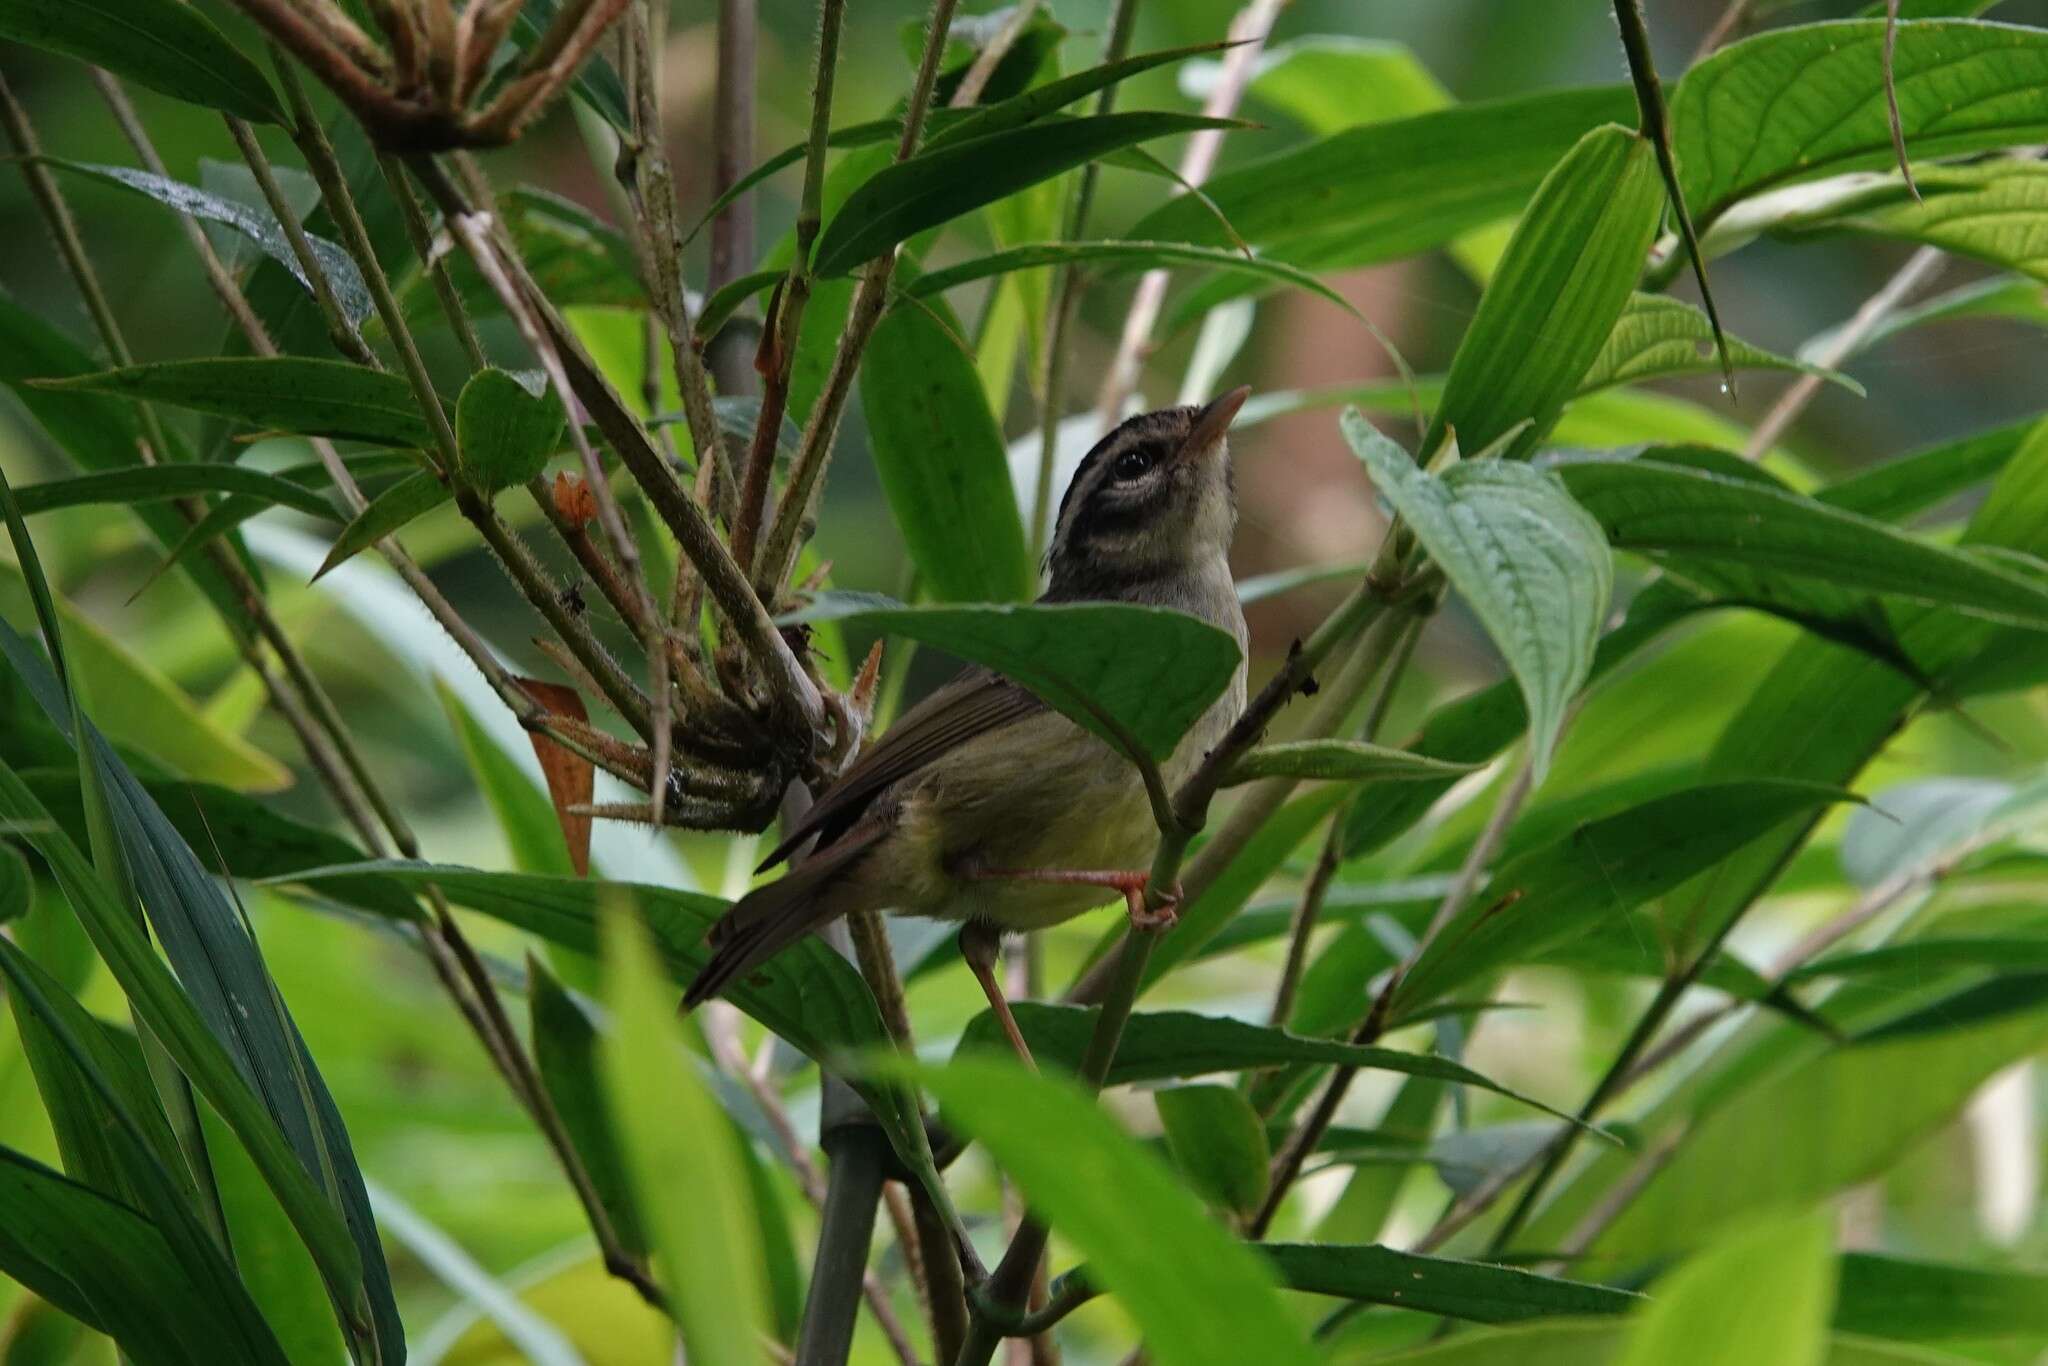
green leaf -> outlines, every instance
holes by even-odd
[[[1986,1078],[2017,1059],[2031,1055],[2048,1035],[2048,1012],[2033,1010],[1938,1032],[1923,1032],[1836,1048],[1764,1076],[1694,1120],[1681,1147],[1591,1249],[1596,1256],[1651,1258],[1707,1244],[1725,1229],[1753,1213],[1808,1204],[1884,1172],[1914,1145],[1950,1120]],[[1542,1236],[1533,1224],[1527,1238]]]
[[[1021,127],[942,145],[885,167],[853,191],[825,227],[815,250],[813,268],[822,277],[843,276],[922,230],[948,222],[986,204],[1124,148],[1155,138],[1204,129],[1240,127],[1233,121],[1165,113],[1124,113],[1043,120]]]
[[[1578,503],[1596,518],[1613,548],[1644,553],[1682,577],[1697,564],[1765,571],[1726,596],[1744,597],[1751,588],[1768,601],[1774,575],[1808,577],[1862,592],[1888,593],[2037,629],[2048,625],[2048,585],[1978,555],[1925,542],[1873,521],[1757,481],[1675,463],[1654,452],[1642,459],[1569,459],[1552,466]]]
[[[1554,1278],[1511,1267],[1416,1254],[1379,1246],[1281,1243],[1261,1246],[1287,1288],[1481,1323],[1505,1323],[1546,1317],[1626,1313],[1643,1303],[1642,1296],[1623,1290]]]
[[[1379,489],[1481,621],[1518,681],[1528,705],[1531,761],[1540,782],[1569,702],[1588,677],[1612,587],[1612,563],[1599,526],[1571,498],[1556,478],[1518,463],[1490,460],[1457,464],[1439,478],[1430,475],[1351,408],[1341,418],[1343,433]],[[1510,277],[1513,251],[1495,285]]]
[[[1186,266],[1217,272],[1244,274],[1311,292],[1359,318],[1364,315],[1344,296],[1308,272],[1276,259],[1248,256],[1236,250],[1164,241],[1105,240],[1097,241],[1027,243],[924,274],[905,287],[911,297],[926,297],[972,281],[1019,271],[1067,264],[1106,262],[1105,274]]]
[[[312,577],[314,582],[386,536],[392,535],[421,516],[449,501],[454,495],[436,470],[420,470],[382,490],[347,523]]]
[[[1028,1073],[1012,1062],[958,1059],[942,1068],[901,1066],[932,1090],[949,1121],[985,1145],[1038,1213],[1089,1261],[1090,1275],[1131,1314],[1155,1359],[1178,1366],[1238,1366],[1253,1361],[1281,1366],[1318,1360],[1274,1289],[1274,1275],[1254,1252],[1228,1236],[1158,1160],[1140,1149],[1084,1094],[1069,1083]],[[1174,1275],[1159,1275],[1161,1248],[1174,1249]],[[1059,1134],[1057,1144],[1043,1141],[1047,1133]]]
[[[597,1023],[582,1003],[564,988],[536,957],[527,956],[527,979],[535,1063],[541,1078],[624,1248],[643,1257],[649,1248],[632,1197],[626,1166],[600,1084],[602,1044]]]
[[[1197,1077],[1217,1072],[1250,1070],[1297,1062],[1362,1068],[1430,1078],[1491,1091],[1555,1115],[1559,1113],[1454,1061],[1439,1056],[1298,1035],[1229,1018],[1178,1011],[1133,1013],[1105,1084],[1118,1085]],[[1071,1071],[1078,1068],[1099,1009],[1021,1001],[1012,1003],[1013,1013],[1037,1060]],[[969,1022],[954,1055],[958,1059],[974,1053],[1001,1053],[1008,1045],[991,1013],[984,1011]]]
[[[541,376],[538,391],[507,371],[488,367],[468,379],[457,402],[455,424],[461,468],[464,477],[481,489],[492,493],[536,478],[559,444],[565,420],[560,398]]]
[[[1100,719],[1105,715],[1156,760],[1169,756],[1187,730],[1229,684],[1241,657],[1231,635],[1190,615],[1161,608],[1102,603],[908,607],[867,595],[832,593],[783,621],[835,620],[906,637],[1003,674],[1085,728],[1120,746],[1120,737]]]
[[[1514,233],[1458,349],[1422,451],[1433,452],[1452,430],[1461,449],[1471,453],[1487,449],[1525,421],[1532,425],[1510,444],[1509,455],[1527,452],[1553,424],[1601,353],[1640,275],[1666,199],[1651,144],[1624,128],[1610,125],[1588,132],[1545,177]]]
[[[1841,1257],[1833,1325],[1840,1331],[1908,1341],[1989,1339],[2021,1335],[2037,1338],[2048,1334],[2048,1279],[2041,1272],[2008,1267],[1975,1267],[1914,1260],[1872,1253],[1850,1252]]]
[[[1564,838],[1507,861],[1415,963],[1397,995],[1403,1007],[1439,999],[1486,972],[1550,952],[1602,922],[1616,920],[1724,860],[1780,823],[1805,816],[1842,796],[1838,791],[1804,783],[1759,780],[1705,785],[1649,800],[1618,814],[1581,825]]]
[[[1453,778],[1475,770],[1481,765],[1452,762],[1361,741],[1331,739],[1275,743],[1251,748],[1229,771],[1225,784],[1238,784],[1269,777],[1355,781],[1369,780],[1394,781]]]
[[[274,92],[259,69],[199,12],[177,0],[72,0],[54,5],[28,0],[0,0],[0,37],[75,58],[171,96],[258,122],[285,123]]]
[[[2017,454],[2039,425],[2039,418],[2028,418],[2008,425],[1945,442],[1872,466],[1816,493],[1817,499],[1847,512],[1882,521],[1897,522],[1927,510],[1999,473]]]
[[[1919,980],[1951,969],[1984,968],[1999,972],[2030,972],[2048,968],[2048,945],[2037,939],[2000,936],[1962,938],[1917,938],[1864,950],[1829,956],[1804,964],[1789,976],[1790,983],[1826,978],[1905,974]]]
[[[1579,382],[1576,392],[1582,394],[1613,386],[1682,375],[1719,374],[1720,364],[1712,349],[1714,336],[1707,314],[1682,301],[1663,295],[1632,293],[1602,347]],[[1863,387],[1844,374],[1777,354],[1731,336],[1727,338],[1728,359],[1735,368],[1799,372],[1824,378],[1862,396]]]
[[[1299,148],[1248,161],[1205,182],[1201,191],[1237,232],[1264,252],[1305,268],[1328,270],[1374,263],[1431,249],[1458,235],[1517,212],[1547,172],[1587,131],[1609,121],[1634,119],[1634,97],[1626,86],[1606,86],[1464,105],[1338,132]],[[1228,239],[1215,214],[1195,195],[1183,194],[1138,221],[1123,237],[1227,245]]]
[[[281,356],[189,360],[140,365],[40,383],[45,389],[116,394],[140,402],[162,403],[220,416],[258,428],[413,448],[428,444],[431,434],[406,381],[396,375],[341,361]]]
[[[110,1336],[139,1362],[200,1363],[222,1360],[222,1351],[246,1345],[210,1289],[202,1287],[154,1224],[126,1205],[67,1178],[11,1148],[0,1146],[0,1269],[52,1305]],[[272,1340],[270,1353],[235,1358],[256,1361],[283,1361]]]
[[[1737,200],[1781,184],[1891,162],[1893,153],[1882,79],[1883,19],[1806,24],[1766,32],[1727,46],[1693,66],[1678,83],[1671,102],[1674,144],[1687,199],[1702,233]],[[1931,20],[1898,24],[1893,69],[1902,135],[1915,160],[2048,140],[2048,33],[2032,28],[1968,21]]]
[[[1913,241],[2022,273],[2036,281],[2048,281],[2048,237],[2041,228],[2048,216],[2048,167],[2029,160],[2000,160],[1967,167],[1921,171],[1916,178],[1922,198],[1917,202],[1906,195],[1902,183],[1895,201],[1876,203],[1862,200],[1854,211],[1824,216],[1816,222],[1801,221],[1795,225],[1799,232],[1854,232]],[[2032,290],[2033,316],[2038,316],[2039,285]]]
[[[1627,1330],[1619,1324],[1555,1322],[1465,1333],[1434,1346],[1389,1354],[1378,1343],[1364,1342],[1359,1350],[1338,1349],[1329,1359],[1329,1366],[1467,1366],[1587,1366],[1591,1363],[1609,1363],[1624,1345]],[[1971,1366],[1964,1358],[1839,1336],[1829,1340],[1822,1360],[1826,1366]],[[1672,1359],[1670,1366],[1693,1362],[1693,1357]]]
[[[860,372],[861,399],[881,486],[923,583],[934,600],[950,602],[999,602],[1029,599],[1037,580],[1012,487],[1002,434],[969,356],[957,341],[957,326],[949,316],[914,305],[892,309],[876,327]]]
[[[594,955],[598,951],[600,910],[610,904],[630,909],[646,924],[671,980],[686,984],[709,958],[702,939],[729,903],[710,896],[633,883],[596,883],[584,879],[475,871],[454,866],[394,861],[372,861],[293,874],[282,880],[337,895],[366,874],[417,888],[433,884],[454,904],[491,916],[556,944]],[[871,994],[853,966],[815,937],[805,937],[732,986],[725,997],[794,1046],[823,1062],[882,1042],[887,1039]]]
[[[1657,1284],[1655,1296],[1640,1313],[1614,1366],[1747,1366],[1767,1360],[1775,1366],[1821,1366],[1826,1358],[1826,1331],[1835,1278],[1830,1220],[1819,1214],[1769,1222],[1728,1237]]]
[[[1260,54],[1245,92],[1250,101],[1277,109],[1317,136],[1430,111],[1451,104],[1449,93],[1408,47],[1400,43],[1330,34],[1315,34],[1272,45]],[[1221,62],[1192,63],[1183,77],[1183,89],[1205,98],[1221,75]]]
[[[274,214],[166,177],[131,168],[78,162],[54,157],[38,157],[39,163],[143,196],[190,217],[227,227],[244,236],[280,265],[311,295],[314,291],[284,228]],[[307,243],[335,299],[351,326],[359,328],[375,309],[359,267],[343,248],[321,236],[307,234]]]
[[[1167,1087],[1152,1094],[1172,1159],[1192,1185],[1223,1207],[1245,1216],[1256,1210],[1266,1193],[1271,1152],[1264,1125],[1240,1091],[1227,1085]]]
[[[275,791],[290,783],[290,771],[259,748],[213,723],[184,693],[128,646],[96,626],[67,601],[58,601],[57,610],[69,649],[70,665],[88,695],[107,718],[106,733],[115,740],[183,775],[244,790]],[[0,562],[0,616],[22,617],[30,611],[29,592],[18,568]]]
[[[653,948],[627,908],[619,905],[606,916],[605,951],[607,994],[616,1029],[601,1050],[601,1073],[613,1123],[657,1253],[657,1271],[679,1326],[689,1361],[707,1366],[753,1366],[760,1354],[758,1336],[765,1328],[767,1300],[753,1207],[734,1132],[698,1078],[674,1026],[673,990],[662,983]]]
[[[33,905],[34,881],[25,857],[10,844],[0,843],[0,925],[23,918]]]
[[[209,493],[230,493],[260,499],[267,505],[280,505],[330,521],[335,511],[326,501],[296,482],[240,466],[213,463],[207,464],[164,464],[98,472],[23,486],[14,491],[23,516],[78,506],[162,501]]]
[[[577,70],[570,86],[571,91],[619,132],[630,134],[634,126],[623,81],[603,51],[590,53]],[[509,41],[523,53],[528,53],[550,26],[560,6],[561,0],[524,0],[508,35]]]

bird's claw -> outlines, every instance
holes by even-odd
[[[1165,894],[1156,908],[1148,905],[1147,892],[1149,881],[1125,888],[1128,916],[1134,929],[1146,931],[1164,931],[1178,924],[1180,908],[1184,899],[1184,891],[1177,881],[1171,892]]]

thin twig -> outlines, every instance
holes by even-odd
[[[1945,265],[1945,255],[1939,248],[1924,246],[1915,250],[1897,272],[1859,308],[1847,324],[1831,336],[1827,346],[1810,360],[1822,370],[1835,367],[1918,288],[1932,280]],[[1752,463],[1763,459],[1816,395],[1823,381],[1819,374],[1805,374],[1789,387],[1755,428],[1742,456]]]
[[[1039,8],[1040,0],[1022,0],[1012,7],[1003,25],[978,53],[956,89],[948,107],[967,108],[977,104],[991,77],[1028,27]]]
[[[1097,404],[1098,425],[1106,431],[1116,423],[1136,382],[1165,298],[1170,274],[1166,269],[1148,270],[1141,279],[1128,310],[1118,347],[1106,373]],[[1254,0],[1232,19],[1227,38],[1234,44],[1224,54],[1219,78],[1204,102],[1203,115],[1213,118],[1228,118],[1236,112],[1276,20],[1288,0]],[[1179,177],[1191,192],[1207,180],[1220,153],[1224,129],[1207,127],[1191,135],[1180,162]]]
[[[1916,204],[1923,200],[1911,170],[1898,99],[1894,66],[1900,6],[1900,0],[1886,0],[1886,24],[1881,58],[1883,82],[1886,100],[1889,130],[1896,161],[1907,189]]]

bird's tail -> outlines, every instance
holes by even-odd
[[[854,829],[776,881],[751,892],[736,902],[710,930],[706,942],[714,951],[685,991],[683,1007],[686,1011],[723,992],[728,985],[810,931],[853,908],[846,877],[875,843],[880,831]]]

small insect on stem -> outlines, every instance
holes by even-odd
[[[581,616],[587,611],[588,604],[578,583],[570,583],[559,592],[558,599],[572,615]]]

